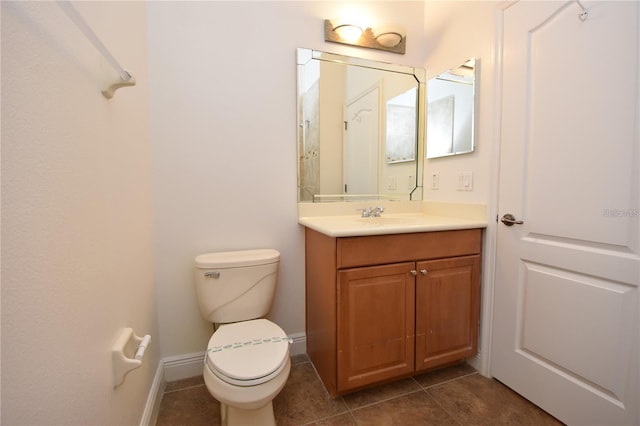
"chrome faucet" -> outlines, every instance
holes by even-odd
[[[373,207],[357,209],[358,210],[362,210],[362,215],[360,216],[364,218],[367,217],[380,217],[382,212],[384,212],[384,208],[380,206],[376,206],[378,207]]]
[[[370,217],[380,217],[382,212],[384,212],[384,208],[380,206],[377,206],[377,207],[370,209]]]

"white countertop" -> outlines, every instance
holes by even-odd
[[[407,209],[403,206],[391,204],[391,207],[385,206],[385,212],[379,217],[362,218],[358,213],[343,214],[347,211],[352,212],[358,207],[350,203],[346,208],[334,207],[330,209],[323,207],[314,212],[307,205],[298,211],[308,214],[299,217],[298,222],[302,225],[326,235],[333,237],[342,237],[408,233],[483,228],[487,227],[486,212],[486,205],[470,204],[434,203],[422,202]]]

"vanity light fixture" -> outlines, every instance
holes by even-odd
[[[336,20],[324,20],[325,41],[381,50],[400,54],[404,54],[406,49],[406,31],[401,25],[393,24],[383,25],[373,28],[367,28],[363,30],[360,26],[353,24],[340,22]]]

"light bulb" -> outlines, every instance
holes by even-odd
[[[339,25],[334,28],[334,31],[344,40],[351,41],[351,42],[355,41],[359,39],[363,32],[362,28],[355,25],[347,24]]]
[[[385,33],[387,34],[382,34],[377,37],[376,40],[382,45],[386,47],[393,47],[400,43],[402,39],[400,35],[395,33]]]
[[[385,25],[373,28],[372,32],[378,43],[386,47],[393,47],[399,44],[402,40],[405,35],[406,31],[402,26],[395,24],[391,24],[389,25]]]

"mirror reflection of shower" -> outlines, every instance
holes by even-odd
[[[387,101],[386,110],[386,134],[385,161],[388,163],[394,163],[414,161],[416,157],[417,121],[416,117],[417,111],[417,89],[414,87]]]
[[[427,158],[434,158],[469,153],[474,151],[475,96],[476,88],[476,73],[479,61],[473,58],[460,65],[438,75],[428,81],[427,92],[427,137],[426,148]]]
[[[319,159],[320,143],[319,124],[320,120],[319,113],[320,84],[319,80],[320,74],[319,62],[308,64],[307,73],[307,79],[298,83],[303,86],[298,94],[303,98],[298,100],[298,106],[301,110],[298,114],[302,119],[299,125],[298,133],[299,173],[299,201],[313,201],[314,194],[318,193],[320,189],[320,168]]]

